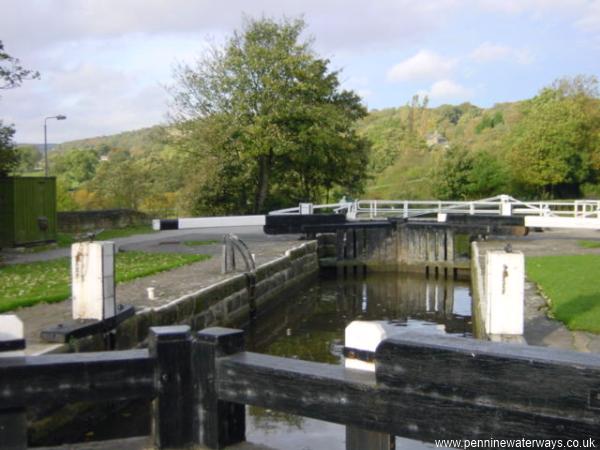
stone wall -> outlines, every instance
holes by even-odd
[[[244,273],[240,273],[203,289],[175,300],[163,306],[137,311],[135,316],[122,323],[116,330],[111,347],[118,349],[127,349],[142,345],[146,339],[150,327],[180,324],[190,325],[193,330],[200,330],[206,327],[215,326],[240,327],[249,321],[251,313],[259,315],[278,297],[286,290],[300,287],[309,278],[317,275],[318,269],[317,241],[309,241],[285,252],[285,255],[258,267],[254,275]],[[71,343],[72,349],[78,351],[92,351],[106,348],[106,336],[96,336]]]
[[[63,212],[58,212],[58,230],[62,232],[74,232],[74,233],[104,229],[109,229],[122,228],[130,226],[147,225],[151,223],[151,218],[145,214],[134,210],[126,209],[114,209],[110,210],[83,211]]]

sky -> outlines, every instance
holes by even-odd
[[[0,37],[8,54],[20,59],[23,66],[40,72],[41,80],[26,81],[20,88],[0,91],[0,120],[15,125],[17,143],[43,143],[43,118],[60,114],[68,116],[66,121],[48,120],[48,141],[54,143],[121,132],[168,122],[169,102],[168,86],[173,84],[173,69],[178,64],[193,64],[213,45],[221,45],[243,22],[244,17],[303,17],[307,24],[306,37],[314,39],[314,49],[322,57],[328,58],[332,69],[339,70],[343,87],[358,92],[370,110],[406,105],[415,94],[427,95],[431,106],[469,102],[486,108],[496,103],[529,98],[558,78],[580,74],[600,76],[600,0],[323,0],[0,0]]]

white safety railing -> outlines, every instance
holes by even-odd
[[[304,211],[310,210],[316,212],[327,210],[338,213],[346,212],[348,219],[374,219],[390,217],[398,217],[409,218],[427,215],[444,214],[492,215],[507,216],[528,216],[585,219],[600,219],[600,200],[548,201],[536,201],[524,202],[507,195],[500,195],[495,197],[474,201],[407,200],[357,200],[350,202],[343,200],[338,203],[315,205],[309,208],[294,207],[271,212],[272,215],[283,214],[300,214]]]

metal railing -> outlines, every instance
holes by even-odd
[[[374,219],[388,217],[400,217],[407,218],[438,214],[460,214],[479,215],[565,217],[583,219],[600,219],[600,200],[548,201],[534,201],[524,202],[507,195],[500,195],[494,197],[473,201],[410,200],[357,200],[350,202],[343,200],[337,203],[317,205],[312,205],[312,212],[328,210],[337,213],[346,213],[348,219]],[[271,212],[270,215],[287,214],[302,214],[301,206]]]

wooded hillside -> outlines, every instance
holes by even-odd
[[[589,77],[579,77],[574,79],[560,80],[531,99],[519,102],[498,104],[486,110],[468,103],[430,108],[426,99],[415,96],[409,105],[371,112],[356,123],[356,133],[370,141],[369,162],[365,169],[370,176],[363,192],[334,190],[329,193],[331,202],[342,195],[387,199],[453,198],[457,199],[480,198],[505,193],[524,198],[551,198],[598,197],[600,165],[600,107],[596,79]],[[197,192],[194,180],[205,175],[207,168],[189,149],[178,145],[178,131],[174,128],[158,126],[141,130],[65,143],[51,153],[51,172],[58,176],[60,209],[86,209],[124,207],[139,209],[159,215],[210,213],[196,210]],[[326,201],[322,192],[305,201]],[[273,202],[272,206],[292,206],[282,203]]]

